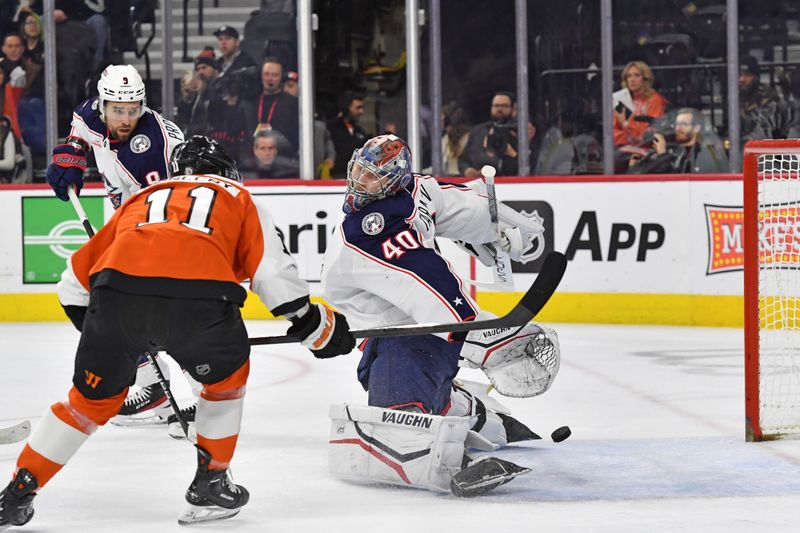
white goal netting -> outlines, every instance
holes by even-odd
[[[800,433],[800,155],[775,153],[758,156],[758,298],[759,320],[758,344],[759,360],[758,366],[760,426],[765,437]]]

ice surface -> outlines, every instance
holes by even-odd
[[[301,346],[254,347],[242,432],[233,465],[234,478],[250,490],[252,499],[236,519],[195,527],[205,531],[351,533],[503,532],[782,531],[800,531],[800,440],[752,444],[744,443],[743,359],[740,329],[558,325],[563,357],[561,371],[551,390],[537,399],[503,399],[514,415],[546,439],[505,449],[497,454],[534,470],[485,497],[469,500],[418,490],[357,485],[332,478],[327,471],[328,407],[335,402],[365,403],[365,394],[355,380],[356,353],[331,360],[316,360]],[[100,532],[188,531],[175,522],[195,466],[194,450],[184,442],[169,439],[165,428],[122,428],[109,426],[100,429],[37,497],[35,519],[19,531]],[[48,405],[63,399],[70,385],[73,354],[79,335],[66,323],[0,324],[0,425],[7,426],[29,417],[35,426]],[[22,443],[0,446],[0,475],[10,475]],[[249,322],[251,336],[283,334],[286,322]],[[173,387],[180,402],[189,402],[189,389],[173,366]],[[548,440],[551,430],[569,424],[574,435],[559,445]],[[481,379],[478,371],[462,371],[462,378]]]

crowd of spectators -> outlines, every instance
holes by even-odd
[[[233,25],[223,25],[214,32],[216,47],[207,46],[194,60],[193,68],[180,80],[175,119],[186,135],[205,134],[224,144],[240,163],[244,174],[256,177],[298,177],[300,148],[299,93],[302,87],[291,46],[281,46],[261,40],[261,33],[275,30],[276,23],[292,28],[294,13],[284,7],[275,12],[255,12],[243,26],[244,39]],[[602,173],[602,140],[599,132],[578,128],[576,114],[567,110],[546,121],[531,117],[524,140],[517,137],[517,104],[514,92],[496,91],[487,99],[488,120],[468,116],[462,102],[448,102],[442,112],[442,175],[476,177],[484,164],[496,166],[499,175],[517,175],[520,150],[527,150],[532,174]],[[617,94],[613,116],[614,168],[616,173],[727,172],[727,144],[709,120],[712,111],[669,101],[674,91],[660,89],[650,65],[638,58],[627,63],[621,73]],[[0,135],[0,180],[23,179],[31,172],[20,172],[15,166],[26,166],[26,153],[45,158],[44,47],[40,0],[8,0],[0,8],[0,27],[3,31],[0,61]],[[124,45],[115,36],[116,13],[124,11],[129,17],[153,2],[149,0],[56,0],[57,62],[60,136],[75,105],[93,93],[93,79]],[[349,156],[375,132],[367,131],[378,117],[364,117],[371,96],[358,90],[341,90],[334,112],[315,116],[313,124],[315,179],[345,178]],[[796,103],[764,82],[758,60],[748,55],[740,60],[741,143],[751,139],[800,135],[800,112]],[[397,125],[387,122],[381,130],[397,133]],[[422,124],[424,132],[430,132],[430,124]]]

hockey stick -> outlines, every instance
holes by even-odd
[[[509,254],[495,246],[496,253],[495,258],[495,264],[493,268],[494,284],[496,288],[506,291],[514,291],[514,285],[511,262]],[[495,234],[499,239],[501,236],[498,225],[498,211],[494,180],[496,172],[495,167],[488,165],[484,165],[481,169],[481,173],[484,179],[486,185],[490,218],[491,224]]]
[[[184,433],[189,441],[189,429],[188,424],[184,419],[167,383],[161,370],[154,356],[149,352],[145,352],[145,356],[153,368],[160,385],[166,395],[173,412],[181,426]],[[68,187],[67,190],[70,200],[89,238],[93,237],[95,233],[81,204],[73,187]]]
[[[9,444],[18,442],[24,440],[29,436],[31,429],[31,425],[30,421],[26,420],[22,422],[6,428],[0,428],[0,444]]]
[[[462,332],[481,329],[504,328],[524,325],[535,317],[546,304],[556,289],[562,278],[567,265],[567,261],[564,255],[558,252],[551,252],[545,259],[542,269],[532,285],[512,310],[505,315],[494,319],[459,323],[391,326],[378,328],[350,331],[355,338],[404,336],[452,332]],[[292,336],[257,337],[250,339],[250,345],[264,345],[294,343],[302,340]]]

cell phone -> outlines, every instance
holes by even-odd
[[[626,118],[631,116],[632,112],[621,102],[615,107],[615,111],[619,113],[624,113],[626,117]]]

